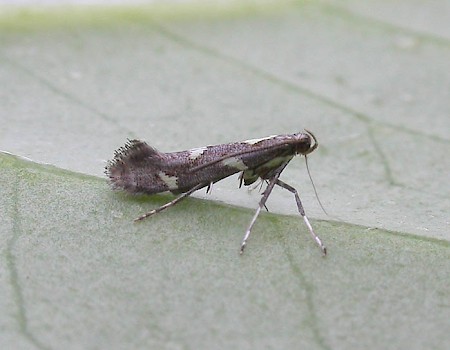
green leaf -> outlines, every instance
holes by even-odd
[[[104,8],[58,8],[44,12],[30,9],[0,12],[0,112],[2,126],[0,130],[0,235],[2,251],[0,269],[0,348],[99,348],[212,349],[216,348],[395,349],[444,349],[449,343],[450,310],[449,189],[449,89],[450,35],[430,18],[422,22],[422,13],[439,13],[437,22],[443,21],[439,2],[417,8],[408,2],[396,4],[410,15],[408,23],[390,12],[389,4],[374,2],[371,6],[347,1],[340,7],[323,3],[269,3],[259,7],[248,2],[219,7],[190,5]],[[236,176],[214,185],[212,196],[201,192],[171,209],[137,224],[133,218],[172,199],[171,195],[133,196],[111,191],[102,174],[105,162],[127,138],[142,138],[163,152],[297,131],[305,128],[313,131],[321,146],[308,158],[312,176],[330,218],[321,212],[301,159],[293,160],[281,178],[298,189],[314,228],[327,245],[330,254],[323,259],[296,211],[295,200],[289,192],[276,189],[267,204],[271,212],[259,217],[243,257],[238,254],[240,241],[260,198],[258,191],[239,190]]]

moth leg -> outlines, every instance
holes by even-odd
[[[250,192],[254,191],[254,190],[258,189],[259,193],[261,191],[262,187],[266,181],[261,179],[260,180],[256,182],[250,186],[249,187],[247,191]],[[259,190],[258,188],[259,186]]]
[[[212,188],[213,184],[212,180],[208,185],[206,191],[207,194],[211,194],[212,192]]]
[[[140,216],[133,221],[137,222],[135,221],[140,221],[148,217],[164,210],[172,206],[173,206],[197,190],[205,186],[205,184],[198,184],[186,192],[182,194],[173,200],[165,204],[158,208],[152,210],[147,213]]]
[[[315,233],[306,215],[299,196],[297,191],[296,189],[280,180],[277,179],[276,182],[277,185],[289,191],[294,194],[296,201],[299,213],[303,218],[308,229],[313,238],[319,247],[322,251],[323,255],[325,256],[327,252],[326,248],[323,243],[319,236]]]
[[[279,177],[282,171],[287,164],[287,162],[281,166],[274,175],[269,181],[267,186],[259,203],[259,206],[256,211],[251,221],[249,226],[246,231],[240,247],[240,254],[243,253],[252,229],[255,223],[260,212],[263,207],[267,208],[265,204],[269,196],[278,180]]]

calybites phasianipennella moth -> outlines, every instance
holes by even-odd
[[[115,189],[122,189],[130,193],[138,193],[153,194],[168,191],[179,196],[166,204],[139,217],[135,221],[142,220],[174,205],[194,192],[205,187],[210,191],[212,184],[240,171],[240,187],[250,185],[259,179],[267,184],[257,209],[246,231],[239,251],[243,252],[252,229],[261,210],[265,205],[268,198],[275,185],[279,186],[291,192],[295,197],[299,213],[303,218],[310,233],[322,251],[326,256],[326,249],[320,238],[316,235],[305,213],[297,190],[279,179],[280,175],[292,158],[298,154],[306,156],[318,147],[318,143],[314,135],[310,131],[286,135],[275,135],[263,138],[212,146],[206,146],[184,151],[169,153],[162,153],[151,147],[145,142],[137,140],[130,140],[115,152],[114,158],[107,163],[105,172]]]

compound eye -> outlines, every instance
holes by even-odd
[[[319,145],[317,140],[313,133],[308,130],[305,129],[306,134],[304,134],[308,137],[309,141],[309,148],[307,152],[303,154],[308,154],[314,151],[318,146]],[[312,138],[314,141],[313,145],[312,143]]]
[[[302,133],[299,138],[297,143],[296,144],[296,153],[299,154],[307,154],[311,152],[311,142],[312,142],[311,138],[308,134]]]

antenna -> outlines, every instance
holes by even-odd
[[[320,206],[324,213],[328,216],[330,216],[325,209],[321,202],[319,197],[314,183],[310,172],[307,159],[307,155],[305,155],[305,162],[308,174],[313,188],[315,193],[315,195]]]

